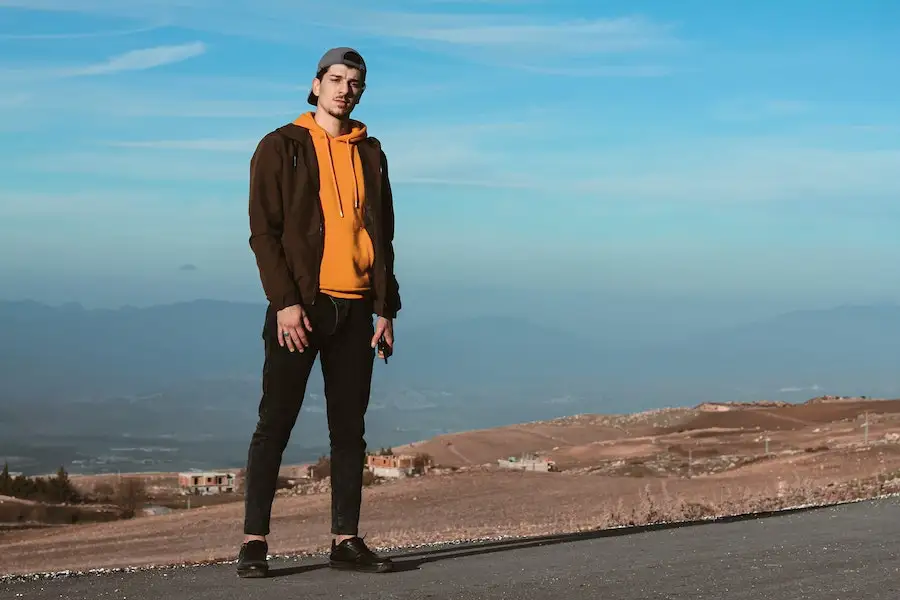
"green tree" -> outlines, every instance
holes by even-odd
[[[12,480],[9,469],[8,462],[5,462],[2,473],[0,473],[0,494],[5,495],[11,495],[12,489]]]
[[[36,489],[36,484],[28,478],[21,474],[13,478],[10,487],[10,495],[16,497],[28,499],[33,495]]]
[[[79,495],[71,481],[67,472],[64,467],[60,466],[54,478],[46,483],[48,483],[47,495],[54,501],[63,503],[76,502],[79,500]]]

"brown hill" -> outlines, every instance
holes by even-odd
[[[849,423],[860,420],[866,412],[870,416],[870,434],[882,433],[879,422],[891,426],[900,420],[900,400],[875,400],[853,399],[835,403],[810,402],[799,404],[769,402],[730,404],[705,403],[694,408],[679,408],[650,411],[627,415],[583,415],[483,430],[443,435],[432,439],[395,448],[395,452],[429,453],[439,465],[451,467],[492,464],[500,459],[530,453],[548,456],[564,468],[593,467],[597,461],[657,456],[674,452],[671,448],[693,446],[699,456],[713,448],[719,454],[753,454],[759,451],[767,435],[770,439],[770,449],[803,451],[812,438],[820,437],[822,425],[830,425],[832,433],[851,440],[864,434]]]

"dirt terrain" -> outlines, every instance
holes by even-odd
[[[554,533],[657,521],[700,518],[805,504],[841,501],[900,491],[900,400],[833,399],[821,398],[804,403],[712,404],[626,415],[586,415],[445,436],[393,449],[395,453],[428,453],[439,467],[420,477],[385,481],[365,488],[362,529],[371,545],[387,547],[460,539]],[[234,559],[240,539],[243,508],[239,495],[214,500],[217,504],[120,521],[0,531],[0,575]],[[303,494],[281,492],[275,502],[270,549],[274,555],[325,551],[329,541],[329,498],[327,481]],[[523,472],[501,469],[496,460],[527,453],[552,459],[561,472]],[[146,475],[149,489],[161,494],[171,493],[172,474]],[[80,479],[80,485],[94,485],[104,478]]]

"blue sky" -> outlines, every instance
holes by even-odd
[[[308,109],[304,101],[317,59],[328,46],[358,47],[369,64],[368,91],[356,114],[388,151],[396,195],[398,272],[408,290],[503,288],[521,296],[549,288],[587,298],[726,298],[796,304],[898,299],[900,293],[900,83],[900,2],[762,1],[757,2],[516,0],[343,2],[339,13],[324,2],[233,0],[226,7],[208,0],[0,0],[0,276],[3,297],[98,305],[139,304],[195,298],[262,299],[247,241],[246,197],[248,160],[259,137]]]

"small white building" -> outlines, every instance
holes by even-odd
[[[538,457],[530,455],[526,455],[520,458],[512,457],[505,459],[499,459],[498,463],[501,468],[516,470],[547,472],[551,472],[556,470],[555,462],[547,458]]]
[[[183,493],[204,495],[211,494],[235,492],[235,477],[234,473],[228,472],[184,472],[179,474],[179,486]]]

